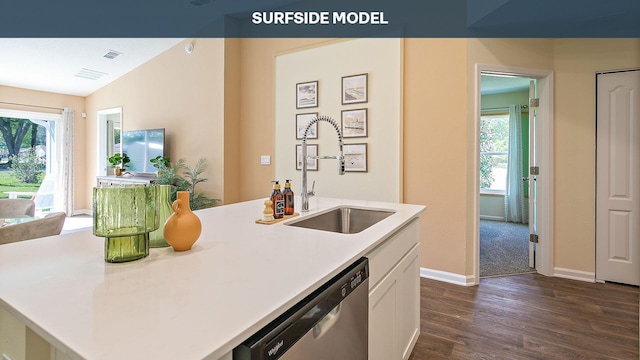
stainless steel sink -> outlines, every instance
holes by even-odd
[[[354,234],[362,231],[395,213],[393,210],[387,210],[341,206],[321,213],[285,223],[285,225],[293,226],[311,229],[335,232],[347,234]]]

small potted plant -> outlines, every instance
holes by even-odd
[[[130,158],[129,158],[126,153],[116,153],[107,158],[109,163],[110,163],[110,167],[114,169],[116,177],[117,176],[121,176],[123,171],[128,165],[126,165],[130,162]]]

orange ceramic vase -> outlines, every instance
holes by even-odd
[[[174,213],[170,215],[165,224],[164,229],[164,235],[166,242],[173,247],[175,251],[183,251],[190,250],[192,246],[198,239],[201,233],[202,226],[199,218],[190,208],[189,195],[189,191],[177,191],[177,200],[173,201],[172,208]]]

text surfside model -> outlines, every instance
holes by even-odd
[[[320,12],[312,11],[272,11],[268,12],[252,12],[252,22],[257,25],[261,24],[272,25],[287,25],[291,24],[304,25],[334,25],[338,24],[363,25],[387,25],[390,23],[385,19],[384,12],[332,12],[324,11]]]

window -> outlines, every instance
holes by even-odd
[[[34,198],[36,206],[36,217],[47,211],[51,211],[57,203],[55,192],[59,165],[56,155],[60,153],[62,131],[57,131],[56,122],[61,120],[60,114],[0,109],[0,198],[11,197]]]
[[[495,193],[502,194],[506,193],[507,175],[508,146],[509,142],[509,114],[501,115],[485,115],[481,116],[480,125],[480,188],[482,193]]]

